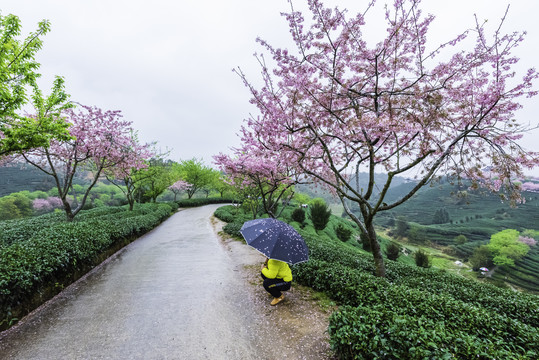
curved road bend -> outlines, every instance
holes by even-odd
[[[43,306],[0,337],[0,359],[271,359],[274,355],[263,352],[256,328],[260,325],[260,314],[255,314],[249,292],[238,273],[242,268],[232,262],[214,232],[209,219],[218,205],[212,205],[179,211],[158,227],[129,245]]]

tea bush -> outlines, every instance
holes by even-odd
[[[224,231],[229,234],[236,237],[242,237],[240,230],[244,223],[242,222],[232,222],[227,224],[223,227],[223,231]]]
[[[525,324],[515,319],[448,296],[412,288],[405,285],[391,285],[388,281],[342,265],[316,260],[312,260],[294,267],[294,279],[317,290],[326,292],[332,298],[349,307],[345,307],[331,316],[329,331],[332,345],[341,358],[361,359],[366,358],[400,358],[407,359],[406,352],[411,346],[409,340],[414,338],[431,339],[427,342],[414,343],[419,355],[409,358],[420,359],[434,349],[447,349],[448,344],[447,339],[456,339],[462,336],[469,337],[471,342],[475,347],[469,348],[471,343],[455,344],[446,352],[453,354],[461,354],[456,357],[465,359],[473,357],[464,355],[486,353],[488,358],[513,358],[499,355],[513,354],[518,358],[526,358],[533,359],[539,348],[539,331],[536,327]],[[389,316],[392,321],[386,320],[386,324],[371,323],[360,316],[363,308],[376,309],[373,316]],[[390,331],[384,335],[392,341],[373,338],[372,332],[377,333],[376,327],[398,327],[402,325],[409,328],[409,332]],[[432,353],[431,358],[441,358],[439,353]],[[366,347],[365,352],[357,352],[358,348]],[[433,333],[438,333],[438,337],[431,337]],[[372,339],[365,343],[364,338]],[[371,357],[364,354],[376,354]],[[359,306],[359,310],[351,310]]]
[[[225,198],[218,198],[212,197],[210,198],[198,198],[184,199],[176,201],[176,202],[179,206],[180,207],[194,207],[212,204],[218,204],[233,203],[234,201],[233,199]]]
[[[478,282],[438,269],[424,268],[393,261],[386,261],[386,278],[375,277],[372,256],[350,245],[315,232],[310,225],[304,229],[296,228],[304,238],[309,248],[310,261],[292,266],[294,280],[326,294],[341,305],[341,309],[330,317],[329,333],[332,347],[341,359],[522,359],[535,359],[539,357],[539,298],[534,295],[499,288],[492,285]]]

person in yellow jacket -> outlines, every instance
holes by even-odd
[[[284,295],[281,291],[287,291],[291,288],[292,274],[291,270],[288,264],[285,262],[274,259],[266,259],[265,263],[262,266],[261,275],[264,280],[263,285],[266,291],[270,293],[274,298],[269,305],[276,305],[284,299]]]

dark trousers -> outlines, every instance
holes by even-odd
[[[270,279],[265,276],[262,273],[261,275],[264,280],[263,285],[266,291],[270,293],[273,297],[277,298],[281,296],[282,295],[282,291],[286,291],[290,289],[291,287],[291,282],[287,282],[282,279],[274,278],[276,279]]]

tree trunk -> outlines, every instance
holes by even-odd
[[[366,225],[366,226],[373,256],[375,265],[375,275],[379,277],[386,277],[386,271],[383,257],[380,245],[379,241],[378,243],[376,232],[372,223],[366,224]]]
[[[65,214],[66,212],[66,217],[68,222],[72,222],[74,218],[75,215],[74,215],[70,205],[66,198],[64,197],[61,198],[63,203]]]

